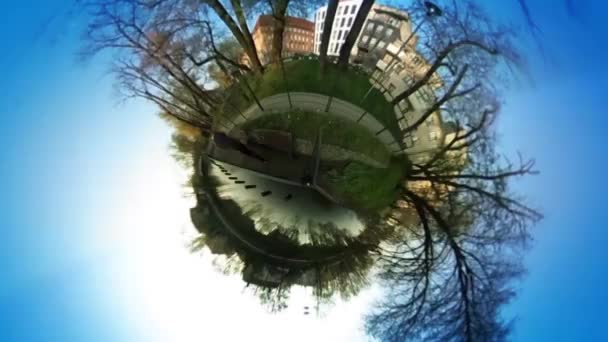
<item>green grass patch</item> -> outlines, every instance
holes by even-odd
[[[313,142],[315,141],[319,128],[323,128],[322,143],[324,144],[337,146],[351,151],[363,154],[382,163],[386,163],[390,157],[390,152],[386,149],[385,145],[366,129],[358,124],[346,119],[329,114],[300,111],[292,111],[287,113],[271,114],[259,117],[244,124],[242,127],[247,130],[254,129],[271,129],[291,132],[297,139],[303,139]]]
[[[351,162],[347,166],[340,170],[335,169],[328,172],[326,178],[334,193],[343,198],[357,207],[371,211],[375,211],[383,209],[393,203],[397,198],[398,191],[397,186],[403,179],[407,169],[405,160],[392,158],[387,169],[376,168],[357,162]]]
[[[385,126],[396,137],[401,136],[393,107],[377,89],[373,88],[368,96],[364,98],[371,86],[368,75],[353,68],[342,70],[333,64],[329,65],[323,76],[320,72],[320,65],[317,59],[301,59],[285,62],[285,67],[288,89],[293,92],[308,92],[331,96],[348,102],[363,108]],[[256,95],[260,99],[276,94],[286,92],[287,88],[281,69],[278,65],[268,65],[262,77],[250,75],[246,78],[246,82]],[[253,98],[244,83],[235,84],[229,91],[224,112],[231,116],[238,115],[234,107],[244,110],[254,103]]]

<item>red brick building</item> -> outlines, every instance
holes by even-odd
[[[308,54],[313,52],[314,40],[314,23],[305,19],[293,17],[287,17],[283,40],[283,56],[286,57],[296,54]],[[258,55],[262,64],[266,64],[271,61],[270,50],[272,45],[273,33],[273,19],[271,15],[263,15],[258,18],[253,30],[252,36],[257,49]]]

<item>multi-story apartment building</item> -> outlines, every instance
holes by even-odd
[[[375,5],[369,13],[351,54],[355,63],[361,64],[371,69],[375,67],[377,62],[383,58],[389,51],[400,49],[407,42],[408,46],[413,48],[416,43],[416,36],[412,35],[411,24],[406,12],[393,8],[379,5]]]
[[[287,57],[296,54],[309,54],[313,52],[314,29],[314,24],[306,19],[291,17],[287,17],[283,38],[283,57]],[[252,36],[257,49],[258,55],[262,64],[267,64],[271,59],[271,51],[273,36],[273,19],[271,15],[263,15],[258,18],[253,30]]]
[[[363,0],[340,0],[338,6],[333,25],[328,50],[328,55],[333,56],[337,56],[342,45],[353,24],[357,12]],[[324,22],[327,9],[327,6],[323,6],[315,11],[314,36],[314,52],[319,55],[321,38],[324,27]]]
[[[412,32],[412,25],[409,15],[405,12],[388,6],[374,5],[368,15],[351,53],[351,62],[362,66],[370,71],[372,84],[381,91],[389,101],[404,91],[414,82],[424,76],[431,64],[416,50],[418,37]],[[440,113],[436,111],[425,122],[414,131],[401,137],[409,157],[415,159],[422,159],[442,145],[445,133]],[[418,120],[435,101],[435,90],[443,84],[441,78],[436,74],[431,77],[430,82],[408,98],[396,105],[396,114],[400,127],[404,129]],[[332,28],[328,50],[328,56],[337,56],[343,43],[351,28],[362,0],[340,0]],[[315,12],[314,37],[314,53],[319,54],[327,6],[323,6]]]

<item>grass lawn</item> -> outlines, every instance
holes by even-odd
[[[407,169],[407,163],[402,159],[393,158],[390,163],[388,169],[380,169],[372,167],[356,162],[352,162],[341,170],[334,169],[329,171],[325,177],[331,188],[332,192],[337,194],[340,198],[345,198],[357,207],[371,211],[381,210],[392,203],[396,200],[397,192],[396,187],[403,179]]]
[[[243,125],[243,129],[274,129],[292,132],[298,138],[314,142],[319,128],[323,128],[322,142],[325,144],[338,146],[342,148],[363,154],[382,163],[386,163],[390,157],[390,153],[383,144],[365,129],[357,124],[345,119],[331,115],[311,112],[297,111],[292,112],[266,115],[250,121]]]
[[[398,124],[394,112],[393,107],[375,87],[362,102],[364,96],[370,88],[371,84],[367,75],[354,69],[340,70],[333,64],[329,65],[324,75],[320,76],[320,66],[318,60],[299,59],[284,63],[289,90],[295,92],[308,92],[332,96],[359,106],[367,111],[391,131],[394,136],[400,136]],[[248,76],[246,80],[259,99],[287,91],[280,66],[270,64],[266,69],[262,77]],[[227,106],[223,111],[236,115],[235,106],[242,111],[254,103],[252,96],[247,96],[248,92],[243,84],[237,84],[230,89],[227,100]]]

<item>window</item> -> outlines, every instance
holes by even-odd
[[[351,17],[349,17],[348,20],[347,26],[350,27],[351,27],[352,22],[353,18]]]
[[[420,92],[420,96],[421,100],[427,103],[433,103],[434,99],[434,94],[430,91],[423,89]]]
[[[340,27],[343,27],[345,23],[345,18],[342,18],[341,21]]]
[[[366,27],[366,31],[371,32],[373,29],[374,24],[370,22],[371,23],[368,23]]]
[[[381,34],[384,29],[384,26],[380,25],[379,25],[376,30],[376,33]]]
[[[369,40],[369,36],[366,35],[362,37],[362,42],[363,44],[367,44],[368,40]]]
[[[382,75],[382,71],[376,67],[376,68],[372,74],[372,78],[375,80],[379,79]]]
[[[404,69],[404,67],[399,63],[394,65],[393,69],[396,74],[400,74]]]
[[[339,6],[337,9],[336,15],[340,15],[341,14],[342,6]]]
[[[370,44],[370,45],[374,46],[378,40],[376,39],[378,38],[372,38]]]
[[[402,111],[404,112],[412,110],[412,105],[408,99],[406,98],[399,102],[399,106]]]
[[[338,34],[337,39],[340,40],[342,36],[343,31],[339,31]]]
[[[348,12],[349,6],[348,5],[344,7],[344,14],[346,15]]]
[[[336,44],[335,46],[334,53],[337,53],[339,49],[341,46],[341,44]]]
[[[393,34],[394,30],[391,28],[387,28],[385,32],[385,34],[388,38],[389,37]]]
[[[386,42],[382,41],[380,41],[378,45],[379,48],[382,49],[386,46]]]
[[[415,82],[414,78],[410,76],[408,76],[404,78],[404,81],[408,87],[413,85]]]
[[[354,14],[356,10],[356,5],[353,5],[351,8],[351,14]]]

